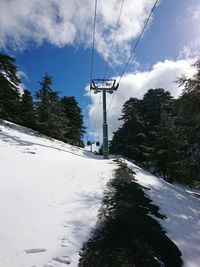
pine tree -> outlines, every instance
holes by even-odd
[[[64,113],[64,110],[60,101],[60,99],[58,95],[58,92],[52,90],[51,86],[52,84],[52,78],[48,75],[46,74],[40,83],[40,88],[36,94],[37,102],[37,107],[36,111],[37,117],[37,124],[38,130],[39,130],[43,133],[50,136],[61,140],[66,141],[65,135],[67,131],[68,127],[68,121]]]
[[[190,80],[185,81],[185,89],[182,96],[177,100],[173,99],[168,91],[164,91],[162,88],[148,90],[141,101],[131,97],[123,106],[121,119],[123,122],[122,126],[114,133],[110,148],[112,153],[120,154],[134,160],[136,163],[148,168],[155,174],[162,176],[166,180],[170,182],[177,181],[183,183],[196,184],[200,185],[200,126],[199,105],[197,105],[198,99],[200,72],[200,64],[199,62],[197,74]],[[189,102],[195,94],[196,97],[195,101]],[[194,107],[189,106],[194,103]],[[183,79],[181,83],[183,86]],[[196,112],[194,115],[194,109]]]
[[[114,133],[113,139],[111,142],[111,146],[110,148],[112,153],[121,154],[132,159],[137,163],[141,163],[147,160],[148,155],[147,148],[145,144],[146,140],[145,129],[144,122],[141,117],[137,110],[139,100],[134,98],[130,98],[123,106],[122,111],[122,115],[120,119],[123,121],[123,125],[119,129],[119,130]]]
[[[17,122],[19,121],[19,104],[20,98],[19,89],[19,85],[21,82],[17,75],[17,67],[13,64],[15,63],[15,59],[7,55],[0,53],[0,116],[1,118]]]
[[[118,153],[133,159],[138,164],[142,165],[144,167],[149,167],[158,174],[161,174],[166,180],[168,176],[170,180],[173,172],[178,178],[178,170],[172,165],[174,159],[177,163],[179,159],[177,152],[178,148],[178,143],[172,145],[173,142],[177,142],[175,128],[173,123],[172,107],[173,102],[169,92],[167,92],[162,89],[150,89],[144,96],[143,100],[139,100],[135,98],[130,98],[123,106],[121,120],[123,120],[123,124],[114,134],[111,144],[111,152]]]
[[[158,89],[150,89],[145,93],[142,101],[141,102],[140,109],[141,113],[146,121],[148,121],[149,126],[152,127],[159,124],[161,119],[161,113],[164,109],[166,111],[170,110],[170,105],[172,98],[169,91],[165,91],[165,90],[161,88],[156,88]]]
[[[180,182],[187,178],[184,175],[184,163],[185,165],[184,156],[184,152],[186,145],[183,135],[180,135],[177,130],[174,121],[174,119],[171,114],[163,111],[161,115],[161,121],[158,127],[157,134],[157,138],[154,147],[154,157],[156,169],[159,175],[161,175],[166,181],[171,182],[176,180]]]
[[[191,176],[193,180],[198,182],[200,185],[200,164],[199,166],[200,158],[200,59],[192,66],[196,68],[196,72],[191,79],[185,76],[180,77],[177,81],[178,85],[184,87],[183,92],[179,100],[178,111],[179,118],[179,122],[181,126],[182,131],[184,132],[187,137],[188,143],[187,153],[188,157],[187,165],[188,171],[188,176]]]
[[[20,107],[21,112],[20,116],[21,124],[27,127],[34,128],[35,128],[35,113],[33,99],[29,90],[25,89],[21,98],[21,102]]]
[[[199,61],[198,59],[194,65],[193,63],[193,67],[195,67],[196,71],[196,72],[192,78],[189,78],[185,76],[184,75],[177,80],[178,85],[182,87],[183,86],[184,87],[182,97],[181,95],[181,100],[184,105],[186,110],[186,114],[193,118],[194,119],[198,120],[199,123],[200,121],[200,58]]]
[[[50,118],[51,114],[51,100],[53,92],[53,91],[51,88],[52,82],[52,78],[48,75],[46,74],[42,79],[42,80],[43,81],[39,82],[40,86],[40,88],[36,93],[36,97],[38,101],[37,104],[37,108],[38,122],[42,125],[43,129],[47,127],[48,127],[48,122]]]
[[[161,120],[161,115],[163,111],[168,112],[171,110],[172,100],[172,98],[169,92],[161,88],[156,88],[158,89],[150,89],[145,93],[143,98],[140,102],[140,107],[139,105],[140,113],[145,123],[145,127],[146,131],[145,133],[147,138],[146,141],[146,147],[148,148],[150,165],[154,168],[154,145],[156,141],[158,132],[157,134],[158,125],[160,124]]]
[[[64,96],[61,100],[61,102],[64,108],[65,115],[69,123],[68,124],[68,130],[65,134],[66,139],[72,144],[75,145],[83,147],[83,142],[81,139],[85,131],[85,129],[83,125],[83,118],[81,110],[75,98],[76,97],[71,96],[71,97]]]

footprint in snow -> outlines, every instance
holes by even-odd
[[[63,227],[69,228],[70,226],[69,225],[65,225],[64,223]]]
[[[61,246],[66,247],[70,246],[68,245],[70,244],[78,248],[78,245],[75,243],[71,241],[70,241],[68,236],[64,236],[61,240]]]
[[[36,154],[36,152],[30,151],[25,151],[22,153],[35,154]]]
[[[60,263],[69,264],[71,263],[71,261],[68,256],[63,256],[59,257],[52,258],[54,259],[52,260],[56,261]]]
[[[32,249],[23,250],[28,254],[37,253],[45,252],[48,250],[41,248],[34,248]]]
[[[61,247],[65,247],[65,248],[69,246],[65,244],[61,244]]]

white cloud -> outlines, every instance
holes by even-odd
[[[68,45],[75,45],[82,44],[87,47],[91,46],[92,38],[92,33],[94,10],[94,1],[90,0],[33,0],[29,1],[25,0],[0,0],[0,47],[4,48],[9,46],[13,48],[24,50],[31,42],[40,45],[46,41],[56,46],[61,47]],[[125,1],[119,26],[119,30],[116,37],[116,45],[114,48],[114,54],[119,56],[115,60],[119,59],[121,55],[128,52],[130,43],[140,32],[145,20],[151,9],[155,0],[132,0]],[[96,37],[96,49],[105,59],[108,55],[109,45],[112,39],[120,8],[121,4],[121,0],[103,0],[98,1],[97,12]]]
[[[117,119],[120,117],[122,105],[131,97],[135,97],[141,99],[146,91],[151,88],[162,88],[169,91],[176,99],[181,93],[181,90],[175,82],[177,78],[184,74],[191,77],[195,71],[191,66],[189,61],[185,60],[176,60],[178,61],[165,60],[165,61],[156,63],[150,70],[141,72],[130,73],[125,75],[121,81],[118,91],[116,92],[109,110],[108,114],[109,134],[109,138],[113,137],[112,136],[112,132],[116,130],[119,127],[120,123]],[[98,106],[100,94],[96,95],[92,93],[91,95],[92,99],[92,104],[89,109],[89,112],[91,120],[91,129],[94,135],[101,138],[102,134],[102,103]],[[107,99],[108,107],[111,100],[112,95],[107,94]],[[94,130],[95,121],[97,122]]]
[[[183,46],[183,47],[180,52],[179,54],[179,58],[181,59],[186,58],[184,59],[192,58],[196,58],[200,57],[200,38],[196,37],[198,38],[196,38],[188,43],[187,45]]]
[[[185,29],[189,36],[193,35],[192,36],[192,39],[188,40],[188,42],[184,45],[179,54],[179,58],[185,58],[185,59],[189,58],[200,57],[200,26],[199,28],[200,22],[200,5],[193,5],[188,8],[187,13],[185,20]]]

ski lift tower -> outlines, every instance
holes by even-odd
[[[104,159],[108,159],[109,152],[108,147],[108,135],[107,118],[106,99],[106,93],[110,93],[111,94],[118,89],[119,85],[118,82],[116,85],[116,80],[114,79],[93,79],[91,82],[90,86],[90,90],[93,90],[95,94],[100,93],[102,92],[103,104],[103,157]]]

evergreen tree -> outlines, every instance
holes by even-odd
[[[180,135],[183,136],[186,144],[185,147],[185,158],[184,171],[185,175],[184,175],[190,183],[195,183],[200,185],[200,164],[199,166],[200,158],[200,124],[198,121],[198,117],[196,113],[192,113],[188,112],[188,108],[189,102],[186,104],[185,99],[186,101],[186,97],[183,101],[182,95],[177,101],[176,106],[176,118],[175,122],[178,129]]]
[[[58,92],[52,90],[51,86],[52,84],[52,78],[48,75],[46,74],[40,83],[40,88],[36,94],[37,102],[37,107],[36,111],[37,115],[37,126],[40,131],[45,134],[50,136],[61,140],[66,141],[65,135],[67,131],[68,127],[68,121],[64,113],[64,110],[60,101],[60,99],[58,95]]]
[[[161,113],[164,111],[168,112],[171,108],[172,97],[168,91],[164,91],[165,90],[161,88],[156,89],[149,89],[141,101],[135,98],[130,98],[124,105],[122,109],[122,116],[120,119],[124,121],[124,123],[120,129],[114,134],[113,139],[111,143],[111,150],[116,153],[117,151],[123,155],[135,160],[135,162],[141,164],[145,166],[151,165],[151,167],[154,166],[154,147],[156,140],[158,136],[157,130],[161,120]]]
[[[13,64],[15,63],[15,59],[7,55],[0,53],[0,116],[1,118],[17,122],[19,121],[19,104],[20,98],[19,89],[19,85],[21,82],[17,75],[17,67]]]
[[[65,137],[71,144],[83,147],[83,142],[81,139],[85,131],[85,129],[83,125],[83,118],[81,110],[75,98],[76,97],[71,96],[71,97],[64,96],[61,100],[61,102],[64,108],[65,115],[68,120],[68,130],[65,134]]]
[[[37,109],[38,121],[42,126],[44,128],[48,127],[48,122],[50,118],[51,114],[51,99],[54,93],[52,89],[51,88],[52,82],[52,78],[48,75],[46,74],[42,79],[42,80],[43,81],[39,82],[40,86],[40,88],[36,93],[36,97],[38,101],[37,104]]]
[[[196,61],[196,63],[192,66],[196,68],[196,72],[192,78],[189,78],[185,76],[184,75],[177,80],[177,82],[181,87],[183,86],[184,87],[183,92],[181,99],[181,100],[185,107],[186,114],[195,119],[199,121],[200,121],[200,59]]]
[[[114,133],[113,139],[111,142],[111,153],[121,154],[125,156],[135,160],[136,163],[141,162],[139,163],[146,161],[148,154],[148,150],[146,146],[146,142],[145,127],[144,122],[141,117],[137,110],[138,103],[139,99],[131,98],[123,105],[122,111],[122,115],[120,119],[123,120],[123,125],[118,131]]]
[[[200,164],[199,166],[200,158],[200,59],[192,66],[196,68],[196,72],[192,78],[189,78],[185,76],[180,77],[177,82],[179,85],[184,87],[182,95],[179,100],[178,110],[179,118],[179,124],[181,125],[181,129],[187,137],[188,143],[187,153],[188,157],[187,166],[188,172],[189,170],[188,176],[191,176],[194,181],[198,181],[200,184]]]
[[[154,146],[156,141],[158,137],[158,127],[161,121],[162,113],[163,112],[169,113],[171,111],[172,107],[172,97],[169,92],[161,88],[156,88],[158,89],[150,89],[145,93],[143,98],[140,102],[140,107],[139,105],[140,113],[145,123],[145,127],[146,131],[145,133],[147,138],[146,141],[146,147],[148,148],[149,154],[149,165],[151,165],[152,169],[153,169],[155,165],[154,158],[155,153]]]
[[[161,119],[161,113],[163,110],[168,111],[170,110],[170,106],[172,98],[169,91],[165,91],[165,90],[161,88],[156,88],[158,89],[149,89],[145,94],[141,103],[140,107],[140,111],[146,122],[148,122],[149,127],[153,127],[159,124]]]
[[[171,182],[175,180],[180,182],[185,179],[184,174],[184,163],[185,165],[184,156],[184,151],[186,143],[182,136],[178,133],[176,127],[174,123],[174,119],[170,113],[162,112],[161,117],[161,121],[158,127],[157,133],[157,137],[154,148],[154,156],[156,169],[157,173],[163,177],[167,181]]]
[[[123,120],[123,125],[114,133],[112,142],[111,143],[111,152],[117,154],[121,154],[133,160],[138,164],[151,169],[155,173],[161,175],[166,180],[171,182],[175,180],[180,181],[187,180],[188,178],[186,167],[186,158],[187,144],[188,144],[185,136],[175,124],[175,119],[177,119],[174,113],[173,107],[176,101],[172,99],[170,93],[166,92],[162,89],[150,89],[144,96],[142,100],[131,98],[125,103],[122,109],[122,115],[120,119]]]
[[[29,90],[25,89],[22,96],[21,101],[21,106],[20,104],[21,112],[20,116],[21,122],[21,124],[27,127],[34,128],[35,128],[35,115],[33,99]]]

